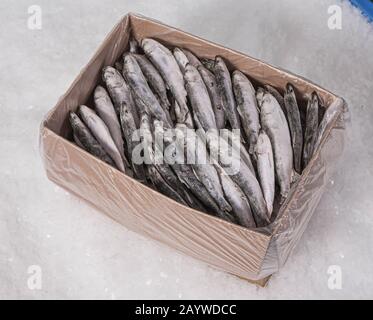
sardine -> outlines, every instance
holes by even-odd
[[[187,58],[190,64],[197,68],[202,64],[198,58],[190,51],[184,48],[182,49],[181,49]]]
[[[135,121],[130,107],[124,100],[120,107],[120,121],[124,138],[125,138],[129,156],[135,177],[142,181],[146,181],[146,177],[143,165],[134,162],[138,162],[137,159],[133,159],[133,152],[136,146],[140,142],[133,141],[134,134],[137,129]]]
[[[116,112],[119,117],[120,108],[123,103],[127,105],[126,109],[131,113],[133,118],[135,122],[136,128],[139,128],[140,121],[137,109],[129,87],[128,85],[120,73],[115,69],[111,67],[105,67],[103,70],[103,80],[105,83],[109,93],[114,105]]]
[[[271,216],[273,209],[273,204],[275,193],[275,174],[274,161],[272,147],[270,139],[264,131],[261,131],[258,138],[257,144],[255,149],[257,161],[258,174],[263,193],[267,206],[269,217]]]
[[[135,38],[131,38],[133,39],[130,39],[129,44],[129,52],[133,54],[135,54],[139,53],[139,45],[136,39]]]
[[[304,138],[303,157],[303,169],[307,166],[313,154],[315,143],[316,143],[318,127],[318,120],[319,100],[316,92],[313,92],[311,96],[308,101],[307,107],[306,122],[306,126]]]
[[[250,156],[245,147],[241,141],[241,138],[240,140],[236,139],[233,139],[233,135],[232,131],[227,131],[227,135],[224,134],[220,135],[224,138],[227,138],[226,141],[234,148],[235,152],[239,153],[239,155],[241,158],[243,162],[251,171],[255,176],[257,174],[256,173]]]
[[[207,58],[201,58],[201,62],[203,66],[207,68],[210,72],[214,73],[215,71],[214,72],[215,64],[215,60]]]
[[[240,119],[238,114],[234,97],[233,92],[231,77],[228,69],[225,63],[221,57],[216,57],[215,63],[214,70],[219,91],[222,97],[223,101],[223,106],[225,113],[226,117],[230,124],[232,129],[241,129],[241,124]]]
[[[184,125],[178,125],[177,128],[179,130],[184,134],[185,148],[187,154],[187,158],[193,160],[191,164],[198,179],[202,182],[209,193],[215,201],[219,206],[222,211],[230,212],[232,209],[231,207],[225,198],[220,182],[218,174],[215,168],[209,161],[207,156],[208,152],[207,150],[207,146],[197,134],[192,130],[187,131],[187,127]]]
[[[215,159],[224,170],[230,177],[242,190],[249,201],[257,226],[259,227],[267,225],[269,221],[266,204],[263,195],[260,185],[255,176],[240,157],[232,161],[239,161],[239,168],[233,168],[229,164],[231,159],[231,155],[229,155],[224,151],[228,150],[225,139],[218,139],[218,136],[214,134],[209,134],[207,140],[209,144],[210,154],[218,154],[218,159]]]
[[[177,48],[174,48],[173,53],[174,56],[182,73],[184,74],[186,66],[189,62],[188,58],[187,57],[183,51],[179,48],[175,47]]]
[[[222,98],[218,89],[216,79],[214,74],[202,65],[197,68],[205,84],[210,97],[211,102],[214,110],[216,123],[218,130],[225,128],[225,115],[224,111]]]
[[[256,96],[258,108],[259,113],[260,111],[260,110],[263,100],[264,94],[267,92],[263,89],[265,88],[259,87],[256,92]]]
[[[161,106],[151,90],[146,80],[136,59],[130,54],[125,54],[124,57],[123,73],[129,84],[131,88],[136,101],[140,102],[143,106],[147,113],[153,116],[157,119],[164,122],[165,126],[171,127],[171,120],[169,116]]]
[[[248,141],[249,147],[249,153],[254,155],[254,149],[258,138],[260,127],[258,108],[255,89],[249,80],[244,74],[237,70],[233,72],[233,87],[237,103],[237,109],[240,116],[242,125]]]
[[[167,96],[167,91],[166,86],[163,79],[156,68],[153,65],[144,55],[135,54],[137,55],[133,55],[136,59],[143,73],[154,93],[159,97],[160,103],[164,110],[169,110],[170,107],[170,103]]]
[[[225,195],[228,201],[232,207],[232,213],[235,217],[238,223],[242,226],[249,228],[256,228],[256,224],[252,213],[250,205],[245,195],[241,189],[224,171],[219,165],[215,165],[219,174],[222,187]]]
[[[116,62],[115,62],[114,66],[116,70],[118,70],[121,74],[123,70],[123,61],[118,61]]]
[[[183,124],[185,122],[189,113],[189,110],[187,106],[187,93],[184,87],[184,81],[183,76],[177,63],[173,55],[170,50],[158,42],[152,39],[143,39],[141,44],[144,51],[146,55],[153,64],[158,70],[162,76],[175,98],[180,108],[180,112]]]
[[[74,135],[86,151],[97,157],[101,160],[111,165],[115,166],[114,162],[95,138],[92,134],[88,128],[81,120],[76,113],[70,111],[69,116],[70,123],[72,127]]]
[[[273,95],[278,102],[283,111],[286,117],[286,111],[284,99],[283,95],[281,95],[277,89],[272,86],[268,84],[265,84],[264,87],[266,90],[268,92]]]
[[[285,199],[289,192],[291,183],[293,167],[293,152],[291,143],[290,132],[286,118],[278,102],[270,93],[266,93],[263,98],[263,102],[261,108],[261,121],[262,127],[270,139],[274,155],[275,171],[277,182],[280,188],[280,193],[283,199]]]
[[[184,77],[188,94],[193,110],[194,115],[198,118],[198,122],[202,127],[205,132],[211,129],[217,129],[214,112],[212,106],[211,101],[204,82],[200,74],[196,68],[190,64],[188,64],[185,70]]]
[[[197,177],[194,172],[191,166],[183,163],[177,159],[175,159],[175,162],[171,164],[172,168],[178,177],[178,178],[193,194],[205,207],[213,213],[224,219],[229,221],[233,221],[231,216],[225,212],[222,211],[214,200],[209,193],[206,188],[203,184]],[[154,125],[155,131],[162,135],[164,138],[164,142],[167,148],[173,148],[170,152],[173,154],[180,154],[180,150],[177,150],[178,146],[176,144],[172,144],[173,142],[171,138],[164,134],[164,129],[162,125],[159,121],[155,120]],[[156,147],[161,148],[163,147],[158,145]]]
[[[147,114],[143,114],[140,125],[142,136],[142,141],[145,149],[144,151],[147,155],[149,161],[156,169],[165,181],[172,189],[175,192],[182,198],[186,201],[189,206],[195,209],[200,210],[205,210],[201,203],[194,197],[190,194],[186,187],[180,181],[170,166],[166,163],[157,163],[154,152],[153,145],[153,136],[152,132],[149,118]]]
[[[294,90],[293,86],[289,82],[286,86],[286,92],[284,97],[284,101],[285,105],[287,118],[289,125],[293,150],[294,167],[297,173],[302,173],[302,167],[301,163],[302,159],[303,137],[300,114],[299,109]]]
[[[119,152],[123,159],[124,163],[126,167],[131,167],[125,155],[124,150],[124,142],[122,136],[122,132],[120,124],[118,118],[111,100],[106,90],[101,86],[97,86],[94,92],[94,99],[95,107],[96,111],[100,117],[104,122],[109,130],[110,133]]]
[[[109,130],[101,118],[91,109],[86,106],[82,105],[79,108],[78,112],[84,122],[90,130],[94,136],[106,152],[113,160],[120,171],[125,172],[125,168],[123,163],[123,159],[115,144],[115,143],[110,134]]]
[[[165,195],[182,204],[187,206],[188,205],[184,199],[164,180],[162,176],[154,165],[148,165],[147,167],[148,175],[151,181],[158,191]]]

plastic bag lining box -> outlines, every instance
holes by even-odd
[[[50,180],[81,198],[129,229],[159,241],[183,253],[205,262],[214,267],[260,285],[264,286],[272,274],[278,271],[287,259],[303,233],[322,195],[333,168],[344,147],[345,125],[347,106],[344,100],[307,80],[248,56],[136,14],[127,14],[113,29],[90,61],[82,70],[71,86],[45,118],[41,125],[40,134],[40,149],[47,175]],[[236,68],[247,74],[255,85],[269,83],[282,92],[287,82],[291,81],[297,90],[301,113],[306,108],[305,97],[314,91],[318,93],[326,108],[326,115],[329,120],[324,132],[320,146],[299,180],[292,188],[286,201],[279,210],[275,220],[267,227],[254,230],[250,230],[184,206],[127,176],[81,149],[71,142],[71,129],[68,122],[68,112],[76,110],[79,105],[84,104],[92,105],[91,96],[97,84],[101,82],[101,71],[104,66],[113,65],[128,47],[128,42],[131,31],[138,41],[149,36],[167,45],[187,48],[200,57],[213,58],[217,55],[224,57],[231,71]]]

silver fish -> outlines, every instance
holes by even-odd
[[[103,80],[105,83],[109,93],[112,100],[117,114],[119,115],[121,105],[126,104],[129,111],[132,115],[135,122],[136,128],[139,128],[140,121],[135,102],[132,96],[131,91],[128,85],[120,73],[115,69],[111,67],[105,67],[103,70]]]
[[[195,117],[197,117],[200,124],[203,130],[207,131],[211,129],[217,129],[214,112],[212,106],[211,101],[204,82],[200,74],[196,68],[190,64],[187,64],[185,71],[184,76],[186,87],[193,110]]]
[[[301,161],[302,161],[303,136],[300,114],[299,109],[294,90],[293,86],[289,82],[286,86],[286,92],[284,97],[284,101],[285,105],[287,118],[289,125],[291,136],[293,151],[294,167],[297,173],[301,173],[302,169]]]
[[[83,121],[91,131],[93,135],[101,145],[106,152],[113,160],[120,171],[125,172],[125,168],[123,163],[123,159],[115,144],[115,143],[110,134],[109,130],[101,118],[91,109],[86,106],[82,105],[79,108],[78,112],[81,117]]]
[[[223,101],[223,106],[225,113],[226,117],[230,124],[232,129],[241,129],[241,124],[239,116],[237,111],[236,104],[233,93],[232,83],[230,74],[228,69],[225,63],[221,57],[216,57],[214,69],[215,74],[219,91],[222,97]]]
[[[316,143],[318,127],[318,120],[319,100],[316,92],[313,92],[309,100],[308,99],[306,118],[306,126],[304,138],[303,157],[303,167],[305,168],[308,164],[313,154],[315,143]]]
[[[151,90],[146,80],[136,59],[130,54],[125,54],[124,57],[123,73],[129,84],[132,90],[133,95],[135,96],[135,100],[140,102],[143,106],[147,113],[150,114],[159,120],[164,122],[168,127],[171,127],[171,120],[169,116],[161,106]]]
[[[183,123],[186,121],[189,110],[187,104],[187,93],[184,87],[184,81],[183,76],[177,63],[173,55],[170,50],[158,42],[152,39],[143,39],[141,44],[144,51],[146,55],[153,64],[158,70],[162,76],[175,98],[180,108],[180,112]]]
[[[257,162],[258,174],[263,193],[267,206],[269,217],[271,216],[273,209],[273,205],[275,193],[275,171],[273,154],[272,147],[269,137],[267,135],[264,131],[261,131],[258,138],[257,144],[255,150],[257,158]]]
[[[180,107],[176,100],[174,102],[174,111],[176,118],[176,123],[184,124],[189,128],[193,129],[194,127],[194,125],[191,113],[189,109],[188,107],[188,111],[189,110],[187,115],[186,118],[183,115]]]
[[[202,64],[198,58],[190,51],[186,49],[182,48],[184,49],[181,49],[191,65],[192,65],[196,68],[198,68]]]
[[[156,162],[153,146],[153,137],[150,123],[148,115],[144,114],[141,119],[142,140],[147,153],[150,163],[153,163],[156,169],[165,181],[172,189],[175,192],[182,198],[186,201],[189,206],[195,209],[204,211],[205,209],[201,203],[193,196],[191,195],[186,186],[182,184],[170,166],[166,163],[160,164]]]
[[[113,161],[103,148],[95,138],[85,124],[81,120],[76,113],[70,111],[69,116],[69,120],[73,130],[73,135],[86,151],[97,157],[103,161],[111,165],[115,165]]]
[[[237,139],[233,139],[233,135],[232,131],[227,130],[227,135],[224,134],[220,135],[234,148],[235,152],[239,153],[240,156],[243,162],[251,171],[254,175],[256,175],[254,167],[250,156],[242,142]]]
[[[207,58],[202,58],[201,61],[202,65],[208,69],[209,71],[214,73],[215,71],[214,72],[215,64],[215,60]]]
[[[272,86],[268,84],[265,84],[264,87],[269,93],[273,95],[278,102],[282,109],[286,117],[286,110],[285,106],[284,97],[280,94],[278,90]]]
[[[164,180],[162,176],[154,165],[149,165],[147,168],[149,178],[158,191],[165,195],[182,204],[187,206],[188,205],[184,199]]]
[[[256,224],[251,210],[250,205],[245,195],[241,189],[224,171],[219,165],[215,165],[219,174],[222,187],[225,195],[228,201],[232,207],[232,213],[236,218],[237,222],[242,226],[249,228],[256,228]]]
[[[239,114],[241,118],[241,122],[245,133],[248,140],[249,148],[249,153],[254,155],[254,149],[258,138],[260,127],[258,108],[255,89],[249,80],[244,74],[237,70],[233,72],[233,87],[237,103],[237,109]]]
[[[183,164],[173,164],[172,167],[180,180],[182,182],[190,189],[194,196],[202,202],[204,206],[210,210],[215,214],[221,218],[231,222],[235,222],[231,215],[226,212],[221,210],[205,187],[202,182],[198,179],[190,166]]]
[[[219,207],[207,190],[203,184],[196,176],[191,166],[182,163],[176,158],[174,163],[170,164],[172,168],[178,177],[178,178],[208,210],[222,218],[229,221],[233,221],[231,216],[225,212],[221,211]],[[171,154],[180,154],[180,151],[177,150],[178,146],[171,143],[173,142],[171,138],[164,134],[164,129],[162,125],[159,121],[155,120],[154,125],[155,131],[162,135],[164,138],[164,143],[168,148],[172,147]],[[161,146],[157,145],[156,147],[163,149]]]
[[[287,197],[290,187],[292,177],[293,165],[293,153],[289,128],[286,118],[278,102],[270,93],[266,93],[263,98],[263,102],[261,108],[261,119],[262,127],[270,139],[274,154],[276,179],[280,188],[280,192],[283,199]]]
[[[111,100],[106,90],[101,86],[97,86],[94,92],[94,99],[95,107],[96,111],[100,117],[104,122],[108,128],[116,146],[123,159],[124,163],[126,167],[131,167],[125,155],[124,150],[124,142],[122,136],[122,132],[120,124],[118,118]]]
[[[129,52],[135,54],[139,53],[139,45],[136,39],[132,38],[129,42]]]
[[[174,47],[173,54],[174,56],[182,73],[186,72],[185,71],[186,66],[189,62],[189,61],[185,54],[181,49],[176,47],[175,49]]]
[[[259,113],[260,111],[260,110],[263,100],[264,94],[267,92],[261,87],[260,87],[257,89],[256,96],[258,108]]]
[[[269,221],[266,204],[263,195],[260,185],[253,173],[243,161],[240,157],[238,157],[239,167],[231,171],[232,167],[229,164],[231,160],[229,155],[227,154],[226,150],[228,150],[225,139],[219,139],[217,135],[210,133],[208,136],[207,140],[209,144],[210,154],[218,154],[218,158],[215,159],[224,170],[230,177],[242,190],[249,201],[256,223],[259,227],[264,226],[269,223]]]
[[[231,207],[225,198],[220,182],[218,174],[214,166],[208,161],[207,156],[207,149],[206,145],[198,135],[192,130],[186,131],[187,127],[184,125],[178,125],[177,128],[184,135],[185,143],[185,148],[187,155],[188,159],[192,159],[192,166],[196,175],[203,184],[222,211],[230,212],[232,209]]]
[[[216,79],[214,74],[202,65],[197,68],[205,84],[211,100],[212,105],[214,110],[216,123],[218,130],[225,128],[225,122],[226,122],[222,98],[218,89]]]
[[[134,174],[139,180],[144,181],[146,180],[144,168],[142,164],[136,164],[133,157],[133,152],[136,146],[140,142],[133,141],[134,135],[137,129],[135,121],[133,115],[132,110],[129,105],[125,101],[120,105],[119,116],[121,125],[124,138],[125,138],[128,151]]]
[[[122,61],[119,61],[115,62],[114,66],[116,70],[118,70],[121,74],[123,70],[123,63]]]
[[[166,86],[163,79],[156,68],[153,65],[144,55],[135,54],[134,56],[138,63],[142,71],[150,86],[154,92],[158,96],[160,103],[164,110],[169,110],[170,106],[170,103],[167,96],[167,91]]]

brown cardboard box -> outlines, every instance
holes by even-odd
[[[91,60],[78,76],[67,92],[45,118],[41,126],[40,139],[41,151],[48,178],[78,196],[128,228],[166,244],[190,256],[194,257],[215,267],[264,286],[270,276],[283,265],[294,247],[299,241],[321,197],[336,160],[342,152],[344,142],[346,105],[344,100],[304,79],[237,52],[212,43],[158,22],[135,14],[129,14],[124,17],[108,36]],[[329,120],[322,137],[320,147],[298,181],[292,188],[288,198],[279,211],[275,221],[267,227],[255,230],[251,230],[227,222],[184,206],[145,186],[99,160],[78,147],[71,142],[71,130],[68,124],[68,111],[75,110],[79,104],[91,104],[90,98],[95,87],[101,80],[101,71],[104,66],[113,64],[128,46],[128,41],[131,30],[138,40],[147,37],[158,39],[165,44],[187,48],[201,57],[212,58],[219,55],[225,58],[230,68],[237,68],[249,75],[255,84],[270,83],[282,92],[287,82],[291,81],[295,86],[299,95],[300,108],[305,108],[305,96],[316,90],[327,108],[326,115]]]

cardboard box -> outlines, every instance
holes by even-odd
[[[322,195],[335,163],[342,151],[344,144],[346,105],[343,100],[330,92],[302,78],[235,51],[202,39],[150,19],[134,14],[127,14],[114,28],[91,60],[78,76],[66,93],[49,113],[41,125],[40,138],[41,151],[48,178],[86,201],[129,229],[159,241],[210,265],[263,286],[272,274],[278,271],[287,259],[303,233]],[[320,146],[299,180],[292,188],[286,201],[281,208],[275,220],[267,227],[254,230],[250,230],[184,206],[136,181],[96,158],[78,147],[71,142],[71,129],[68,122],[68,113],[82,104],[92,105],[91,96],[96,85],[101,82],[101,71],[104,66],[113,65],[128,46],[131,31],[138,40],[147,37],[152,37],[167,45],[187,48],[200,57],[213,58],[217,55],[224,57],[231,69],[237,68],[249,75],[255,85],[267,83],[271,84],[282,92],[287,82],[292,82],[299,93],[300,108],[306,108],[305,96],[316,90],[326,107],[326,116],[329,120],[324,132]]]

